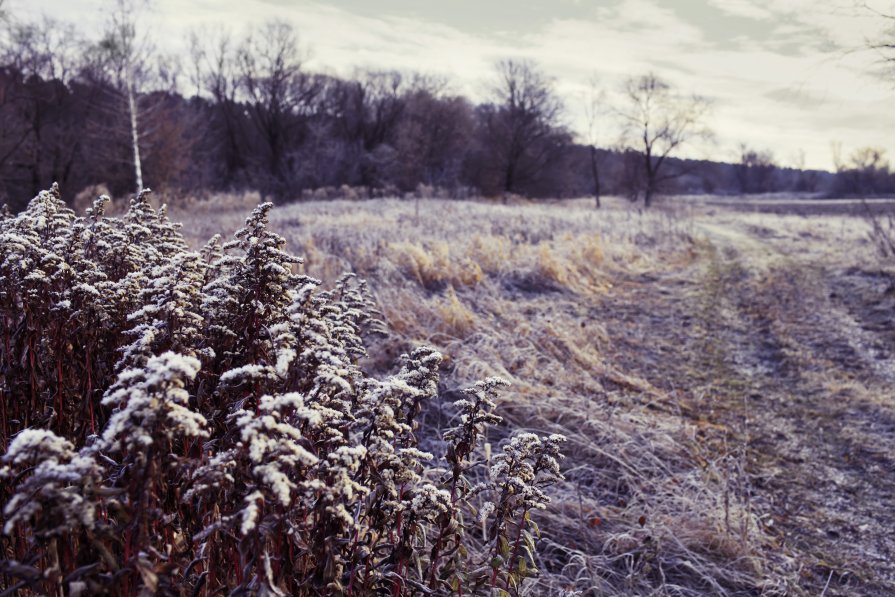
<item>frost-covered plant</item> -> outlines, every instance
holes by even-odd
[[[186,387],[196,376],[200,365],[198,359],[170,352],[153,356],[142,366],[123,371],[102,401],[103,405],[115,408],[102,434],[98,449],[112,454],[124,453],[142,465],[150,458],[149,454],[154,451],[169,452],[172,444],[176,439],[207,436],[204,417],[188,408],[189,395]]]
[[[160,577],[170,572],[146,558],[143,554],[164,551],[164,545],[157,538],[183,535],[183,523],[165,507],[177,502],[180,478],[195,465],[191,460],[189,442],[208,437],[205,417],[189,408],[189,394],[186,388],[194,380],[199,369],[199,361],[191,357],[167,352],[148,359],[144,366],[124,370],[103,398],[103,405],[114,409],[100,438],[91,448],[108,459],[109,469],[124,492],[121,498],[110,500],[110,504],[117,512],[114,516],[124,535],[121,566],[135,569],[142,589],[155,591]],[[130,579],[124,578],[124,589],[128,589]]]
[[[531,519],[531,511],[546,508],[550,500],[542,488],[563,479],[558,461],[561,457],[560,444],[565,441],[565,437],[556,433],[542,439],[534,433],[521,433],[512,437],[503,449],[503,453],[496,456],[490,470],[491,483],[486,488],[496,495],[496,500],[483,506],[481,517],[483,524],[490,519],[487,538],[491,541],[492,567],[491,586],[496,587],[503,581],[503,589],[517,591],[526,577],[537,573],[534,563],[535,538],[528,529],[532,527],[538,532]]]
[[[18,589],[31,588],[36,594],[61,592],[64,579],[73,580],[68,572],[74,568],[76,560],[83,554],[94,552],[89,539],[97,529],[97,513],[101,483],[101,468],[90,454],[76,452],[72,443],[45,429],[26,429],[16,435],[0,462],[0,481],[18,481],[14,492],[3,508],[3,534],[25,543],[28,529],[37,549],[29,550],[26,561],[16,561],[17,554],[8,558],[18,571]]]
[[[99,468],[93,458],[76,452],[72,443],[58,436],[51,431],[42,429],[27,429],[16,435],[2,459],[3,466],[0,470],[0,478],[9,479],[21,476],[19,484],[13,496],[4,506],[4,534],[10,535],[18,523],[30,523],[36,538],[47,539],[82,527],[88,529],[93,527],[96,519],[95,492],[100,483]]]
[[[440,353],[427,346],[403,354],[399,372],[380,380],[363,370],[372,337],[384,335],[385,325],[365,282],[348,273],[326,291],[320,282],[293,270],[302,261],[285,251],[285,240],[267,228],[270,203],[257,207],[230,243],[215,237],[199,252],[192,252],[164,208],[154,210],[145,191],[133,199],[123,218],[106,217],[107,196],[98,198],[82,218],[66,208],[56,186],[36,197],[22,214],[0,216],[0,437],[9,448],[0,462],[0,499],[3,503],[2,575],[5,583],[25,594],[360,595],[471,594],[518,590],[532,569],[531,512],[547,504],[543,486],[560,478],[557,437],[515,436],[494,461],[488,484],[474,489],[472,479],[488,478],[486,462],[477,451],[489,427],[502,422],[493,412],[501,380],[489,379],[466,391],[456,404],[458,424],[444,435],[445,454],[420,450],[420,435],[436,435],[418,424],[427,403],[438,400]]]
[[[5,220],[0,232],[0,316],[5,385],[12,394],[4,404],[2,431],[4,441],[17,431],[33,425],[48,427],[77,443],[101,427],[103,420],[97,404],[118,371],[108,356],[122,349],[122,336],[129,327],[127,317],[141,306],[141,294],[152,273],[149,266],[159,263],[150,222],[158,219],[143,194],[133,202],[124,220],[104,217],[106,197],[100,197],[84,217],[78,218],[62,201],[57,186],[40,193],[19,216]]]
[[[135,326],[126,333],[135,340],[124,348],[124,353],[118,368],[143,366],[152,355],[169,351],[196,357],[198,352],[208,358],[215,356],[211,348],[200,349],[204,321],[200,311],[205,266],[199,253],[185,251],[171,256],[169,261],[153,268],[150,278],[140,292],[140,302],[142,306],[127,317]]]
[[[494,377],[478,383],[473,387],[462,390],[460,399],[453,403],[458,412],[459,424],[445,432],[444,437],[448,442],[445,458],[449,466],[449,472],[444,484],[449,492],[451,509],[456,508],[457,504],[467,504],[472,488],[465,472],[473,466],[470,459],[487,427],[500,423],[502,419],[493,413],[497,389],[510,385],[504,380]],[[464,570],[462,558],[456,557],[462,554],[458,547],[464,543],[464,525],[455,520],[453,516],[441,516],[438,521],[438,533],[431,549],[427,578],[430,588],[436,588],[439,580],[449,586],[456,586],[462,581]],[[442,572],[443,578],[439,579],[436,575],[440,569],[442,555],[452,544],[455,556],[448,560]],[[487,511],[480,510],[479,517],[487,516]]]
[[[285,541],[298,530],[306,533],[297,514],[312,507],[311,498],[319,487],[310,478],[310,468],[320,461],[299,429],[304,426],[318,427],[326,423],[321,413],[305,406],[302,397],[296,393],[268,396],[260,398],[257,414],[246,410],[235,411],[230,418],[236,433],[234,447],[220,452],[193,473],[193,485],[184,498],[202,510],[210,510],[202,506],[212,505],[211,514],[205,518],[201,550],[210,560],[238,552],[240,572],[236,581],[247,590],[264,590],[276,592],[276,583],[266,575],[271,558],[280,560]],[[221,514],[219,505],[233,503],[231,511]],[[230,535],[218,532],[219,528],[228,531]],[[231,540],[236,537],[236,546]]]
[[[301,263],[300,259],[284,251],[285,239],[267,229],[268,214],[273,205],[265,202],[254,210],[243,228],[236,232],[236,238],[222,246],[223,255],[215,263],[219,275],[203,289],[206,296],[204,308],[209,324],[209,332],[219,335],[215,340],[230,346],[231,350],[221,352],[219,356],[223,363],[241,365],[265,354],[268,328],[283,321],[286,309],[291,303],[297,276],[291,272],[292,265]],[[235,250],[240,253],[234,255],[226,252]]]

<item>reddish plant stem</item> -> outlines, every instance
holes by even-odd
[[[5,448],[7,445],[7,439],[9,435],[7,407],[7,401],[8,397],[5,392],[0,393],[0,420],[0,444]]]
[[[396,521],[396,529],[397,541],[401,541],[402,512],[399,512]],[[400,593],[400,581],[396,579],[393,583],[393,597],[399,597]],[[402,568],[402,560],[398,559],[396,562],[396,576],[400,579]],[[395,548],[397,552],[397,542]]]
[[[63,386],[63,364],[61,356],[57,359],[57,387],[58,417],[58,426],[60,433],[64,433],[63,425],[64,423],[64,417]]]
[[[295,571],[295,567],[293,543],[290,539],[287,545],[288,569],[289,571],[290,583],[293,587],[293,591],[297,593],[298,589],[296,584]]]
[[[90,416],[91,430],[92,435],[96,433],[96,424],[92,392],[93,394],[93,388],[92,371],[90,355],[90,348],[88,344],[86,350],[85,365],[87,376],[87,390],[86,394]]]
[[[37,384],[38,384],[35,369],[34,340],[32,336],[28,341],[29,349],[30,380],[31,396],[31,407],[33,414],[37,409],[37,398],[36,394]]]
[[[510,578],[513,572],[514,565],[517,557],[521,538],[525,525],[525,516],[528,511],[527,507],[523,511],[518,524],[518,528],[513,550],[509,564],[509,568],[505,585],[505,589],[508,590]]]
[[[131,549],[132,531],[131,525],[129,525],[125,533],[123,566],[127,566],[130,560]],[[129,575],[125,574],[122,578],[122,595],[126,595],[130,594],[129,587]]]
[[[353,587],[355,572],[356,565],[352,564],[352,568],[350,574],[349,583],[347,589],[347,593],[348,597],[353,597]],[[354,533],[352,549],[351,550],[351,558],[353,563],[359,541],[359,528],[356,528]]]
[[[277,554],[277,557],[272,564],[273,575],[275,580],[279,578],[282,571],[282,557],[278,555],[283,553],[282,542],[283,532],[279,532],[274,536],[276,537],[274,547],[271,553]]]
[[[7,365],[11,363],[10,344],[10,320],[8,317],[4,317],[4,355]]]
[[[6,447],[9,434],[7,407],[7,396],[3,394],[0,398],[0,408],[2,408],[2,427],[0,441],[2,441],[2,446]],[[11,364],[10,333],[10,321],[8,317],[4,316],[3,320],[4,334],[4,351],[3,356],[7,366]]]
[[[396,519],[396,534],[398,538],[398,541],[401,541],[402,529],[402,518],[403,512],[399,512]],[[399,580],[395,580],[393,586],[393,597],[400,597],[400,588],[401,586]],[[396,574],[399,579],[402,571],[402,560],[398,559],[396,563]],[[403,499],[405,489],[405,485],[403,483],[399,491],[399,501]],[[396,551],[397,551],[397,542],[394,542]]]
[[[216,549],[213,541],[214,533],[211,534],[207,540],[208,541],[209,551],[207,566],[208,575],[206,579],[206,582],[203,588],[203,592],[206,597],[215,585],[216,579],[215,553]]]
[[[230,551],[231,557],[231,562],[236,571],[237,580],[237,584],[241,585],[243,581],[243,576],[242,572],[241,559],[235,549],[231,547]]]
[[[453,516],[450,517],[447,523],[441,525],[437,539],[432,553],[433,553],[430,564],[430,569],[428,581],[430,588],[434,588],[439,560],[440,562],[442,544],[446,530]],[[455,505],[456,499],[457,477],[452,479],[451,495],[450,499],[452,510]]]

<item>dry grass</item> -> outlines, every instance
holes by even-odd
[[[446,453],[444,432],[462,420],[450,406],[461,389],[492,375],[508,380],[513,388],[497,397],[502,423],[486,431],[484,466],[513,433],[564,434],[565,480],[549,489],[552,505],[537,518],[542,532],[536,555],[539,578],[525,580],[523,594],[678,595],[890,594],[895,588],[895,556],[886,530],[893,524],[895,481],[890,474],[895,435],[885,422],[895,420],[887,395],[895,378],[895,338],[890,325],[895,309],[895,272],[879,261],[869,222],[847,215],[801,216],[734,212],[691,198],[644,213],[611,198],[599,212],[586,201],[499,204],[442,200],[378,200],[301,203],[274,209],[270,224],[305,262],[276,269],[284,274],[308,273],[331,287],[345,270],[367,279],[391,335],[374,343],[357,373],[380,377],[393,370],[400,354],[426,343],[445,354],[438,398],[420,414],[422,426],[408,438],[436,454]],[[197,248],[217,232],[230,237],[259,198],[249,195],[177,201],[171,218],[185,222],[188,239]],[[159,231],[147,237],[161,243],[175,230],[161,217]],[[473,483],[489,478],[481,466],[465,472]],[[56,384],[80,384],[82,376],[59,376]],[[82,437],[87,423],[72,414]],[[490,548],[477,543],[472,550],[486,554]],[[241,234],[248,247],[258,237]],[[87,325],[87,333],[106,328]]]
[[[368,279],[393,334],[368,364],[372,369],[388,367],[393,357],[416,343],[432,343],[446,354],[445,393],[494,374],[513,383],[498,409],[509,424],[489,440],[495,443],[512,428],[564,433],[568,438],[565,466],[567,481],[552,491],[553,504],[542,525],[540,579],[528,587],[529,594],[556,594],[575,590],[587,595],[725,595],[786,594],[797,590],[796,564],[764,530],[760,513],[751,502],[738,445],[725,447],[729,429],[707,421],[691,404],[629,372],[608,356],[613,344],[603,325],[603,297],[632,277],[649,276],[666,268],[689,268],[700,258],[707,233],[692,206],[640,214],[620,201],[609,201],[609,208],[597,212],[584,203],[501,205],[440,200],[423,201],[418,220],[411,204],[389,199],[361,202],[304,203],[275,209],[272,223],[305,260],[306,272],[330,281],[346,268]],[[208,212],[191,208],[189,229],[193,234],[237,227],[243,213],[210,206]],[[437,441],[440,421],[437,411],[430,418],[429,439]],[[804,234],[794,226],[788,234]]]

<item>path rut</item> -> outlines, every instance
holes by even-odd
[[[725,443],[743,449],[751,486],[747,489],[779,549],[791,555],[800,567],[800,587],[809,595],[895,595],[895,366],[895,275],[857,267],[841,270],[788,251],[736,224],[697,224],[701,257],[688,267],[618,281],[615,292],[606,298],[607,328],[615,346],[615,358],[656,386],[677,394],[693,411],[730,431]],[[642,328],[639,338],[632,341],[631,326]]]

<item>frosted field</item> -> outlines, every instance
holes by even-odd
[[[743,594],[795,591],[834,594],[883,594],[893,588],[892,547],[886,536],[893,510],[892,420],[895,344],[892,328],[892,263],[880,257],[860,203],[767,199],[731,206],[732,200],[700,197],[670,201],[649,213],[631,209],[624,200],[612,199],[598,212],[589,200],[515,204],[388,200],[304,203],[274,209],[272,223],[305,260],[305,271],[328,281],[347,268],[368,279],[392,333],[367,364],[374,370],[387,368],[395,356],[415,343],[432,343],[447,355],[445,392],[487,375],[500,375],[513,384],[500,406],[511,426],[568,435],[567,480],[551,493],[557,507],[546,514],[542,574],[531,592],[554,591],[573,586],[585,591]],[[198,243],[218,228],[236,228],[251,198],[232,197],[232,211],[195,205],[181,212]],[[871,202],[882,214],[892,203]],[[437,430],[438,408],[428,415]]]

